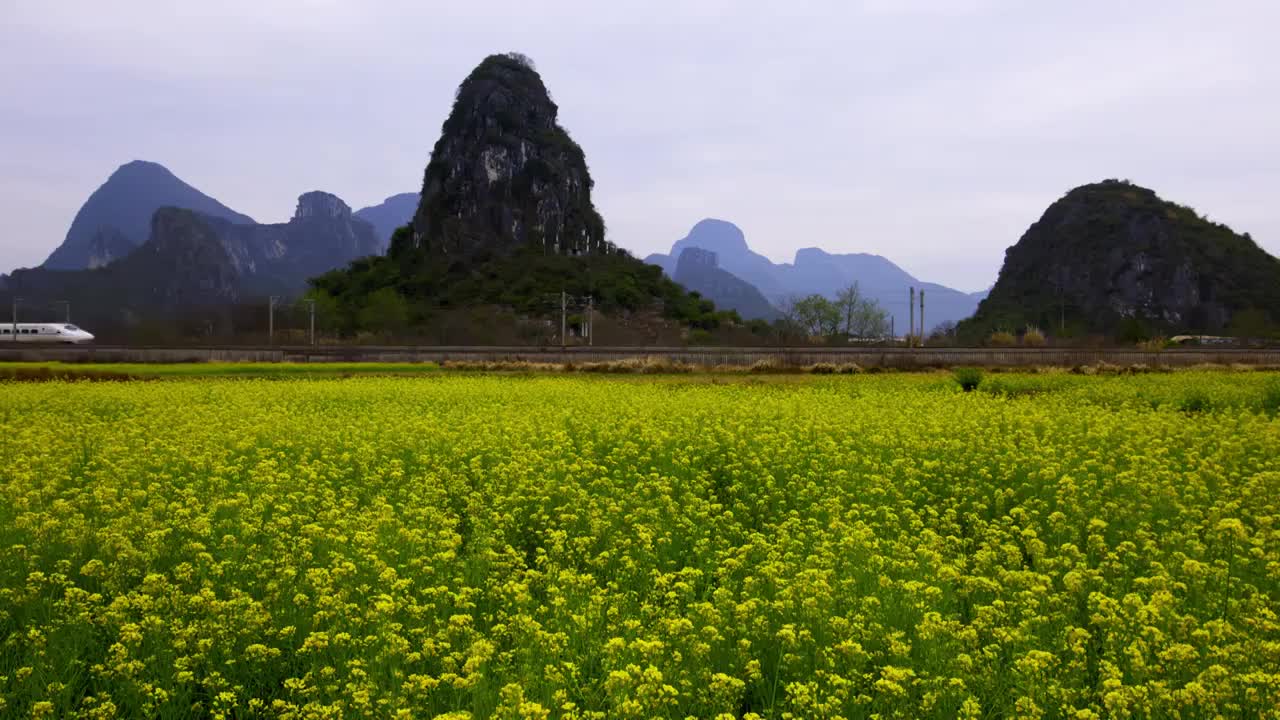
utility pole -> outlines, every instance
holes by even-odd
[[[313,346],[316,344],[315,337],[315,298],[308,298],[303,301],[309,306],[309,344]]]
[[[66,300],[59,300],[54,303],[64,305],[65,315],[64,323],[69,324],[71,323],[70,301]]]
[[[18,342],[18,305],[24,299],[19,297],[15,296],[12,299],[12,337],[14,342]]]
[[[922,287],[919,294],[920,308],[920,330],[921,346],[923,347],[925,339],[925,295],[924,290]]]
[[[269,345],[274,343],[274,309],[280,297],[274,295],[269,297]]]
[[[586,326],[589,346],[593,346],[593,297],[588,295],[587,321]]]
[[[562,290],[561,295],[561,331],[560,335],[562,348],[567,345],[566,330],[566,321],[567,299],[566,293]]]
[[[915,288],[910,286],[909,307],[909,329],[907,337],[908,347],[913,347],[914,343],[915,321],[914,317],[915,295]]]
[[[890,337],[896,340],[895,319],[896,319],[894,315],[890,313],[891,329]]]

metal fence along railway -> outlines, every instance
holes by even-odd
[[[617,346],[613,347],[449,346],[234,346],[170,347],[93,345],[89,346],[26,346],[0,347],[0,361],[113,363],[250,362],[445,362],[449,361],[568,363],[602,362],[648,357],[704,366],[727,365],[751,365],[765,360],[783,367],[800,367],[821,363],[844,364],[899,369],[968,366],[996,367],[1077,366],[1105,363],[1122,366],[1185,367],[1206,364],[1280,367],[1280,349],[1179,348],[1159,351],[1105,348],[871,348],[786,347],[655,347]]]

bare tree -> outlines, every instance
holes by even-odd
[[[839,312],[843,322],[842,329],[846,335],[854,335],[853,329],[855,316],[858,312],[863,301],[857,281],[837,293],[834,303]]]
[[[856,282],[838,293],[834,304],[840,316],[842,332],[851,337],[881,337],[887,334],[889,330],[888,314],[876,300],[862,295]]]

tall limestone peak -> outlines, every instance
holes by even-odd
[[[462,82],[425,171],[423,189],[412,222],[393,230],[387,255],[357,259],[345,269],[311,278],[313,296],[333,306],[345,333],[412,332],[457,339],[506,337],[523,342],[552,328],[558,333],[561,304],[548,299],[587,301],[594,312],[609,319],[597,342],[607,337],[655,343],[687,333],[737,326],[741,318],[690,292],[666,276],[605,240],[605,223],[591,202],[592,182],[582,150],[556,121],[558,110],[532,63],[522,56],[509,54],[486,57]]]
[[[486,57],[461,84],[426,169],[420,203],[413,220],[411,236],[393,244],[392,253],[398,255],[409,249],[435,254],[470,255],[478,251],[510,250],[532,245],[547,253],[575,256],[613,251],[605,239],[605,226],[591,199],[592,182],[582,150],[557,122],[558,109],[529,58],[511,53]]]
[[[1248,234],[1238,234],[1227,226],[1207,220],[1191,208],[1161,199],[1154,191],[1125,181],[1108,180],[1075,188],[1048,207],[1044,213],[1007,252],[999,277],[974,317],[960,327],[975,339],[995,329],[1018,330],[1027,325],[1071,333],[1128,334],[1127,326],[1145,333],[1227,332],[1245,318],[1253,325],[1280,324],[1280,261],[1260,248]]]
[[[321,191],[310,191],[299,196],[298,201],[293,219],[296,221],[314,218],[343,220],[350,219],[352,215],[352,210],[345,202],[335,195]]]

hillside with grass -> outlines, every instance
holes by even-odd
[[[959,324],[958,334],[973,343],[1001,330],[1019,334],[1032,326],[1060,336],[1101,335],[1127,341],[1158,335],[1193,334],[1227,334],[1248,337],[1273,337],[1280,326],[1280,261],[1263,250],[1249,235],[1203,217],[1192,208],[1162,199],[1153,191],[1125,181],[1110,180],[1074,188],[1045,212],[1007,252],[997,281],[972,318]]]

